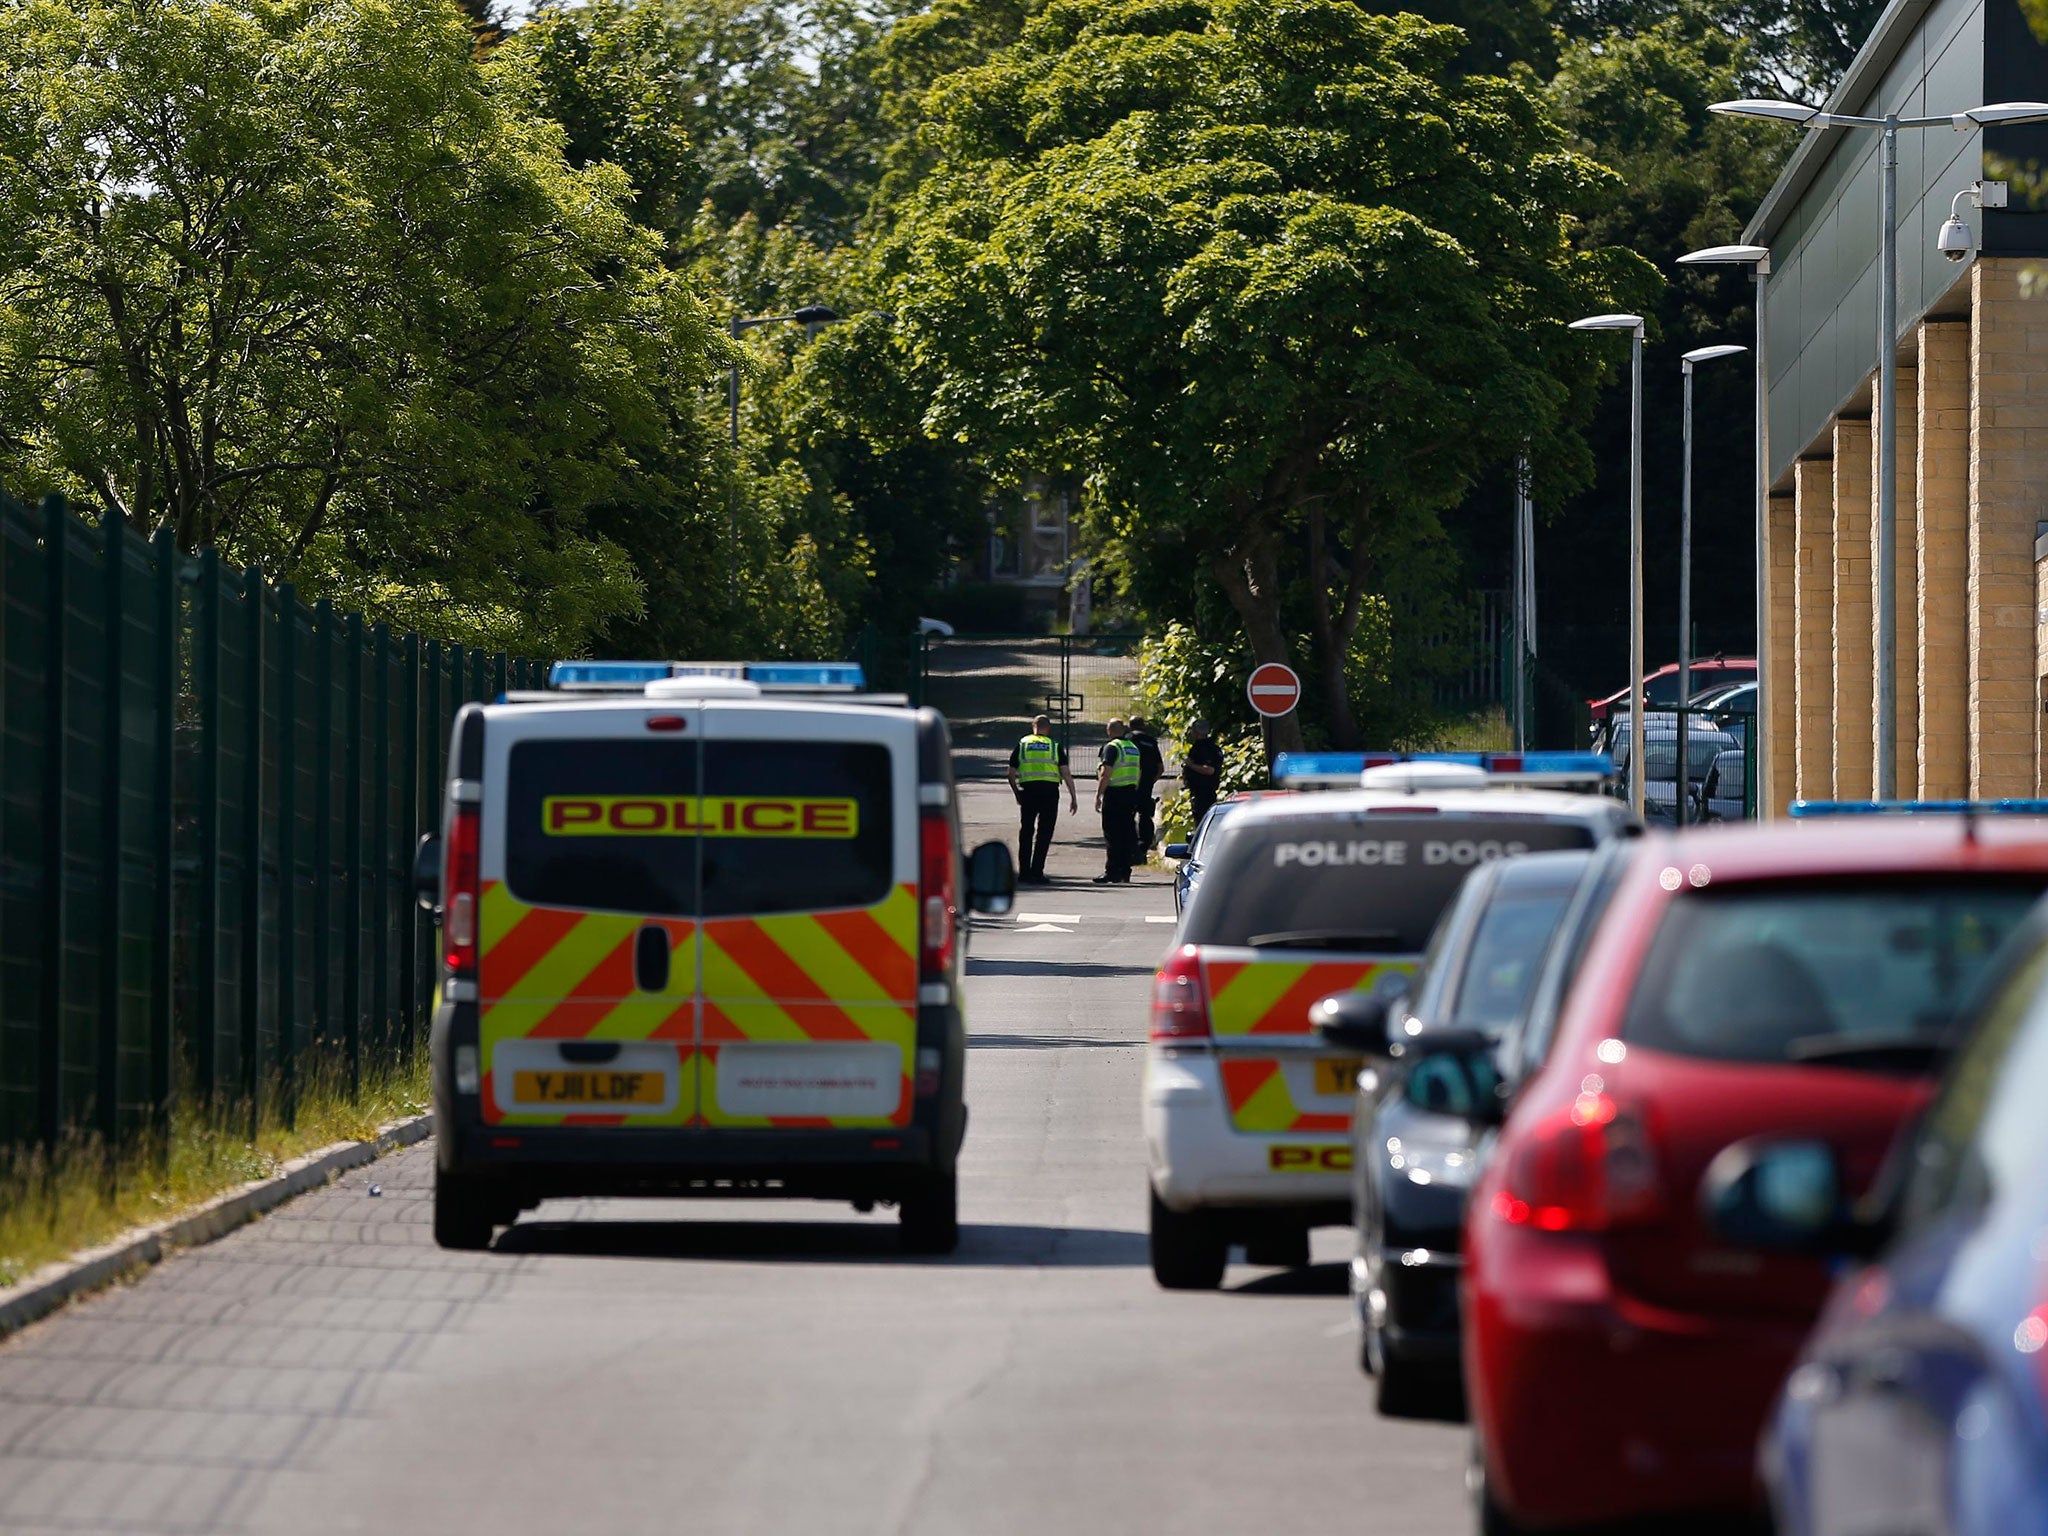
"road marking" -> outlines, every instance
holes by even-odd
[[[1012,915],[1017,924],[1078,924],[1081,920],[1079,916],[1036,912],[1019,912]]]
[[[1173,924],[1178,921],[1177,917],[1166,915],[1148,915],[1144,918],[1148,924]]]
[[[1072,928],[1058,926],[1049,922],[1045,922],[1022,928],[1014,931],[1025,933],[1071,933],[1076,931]]]

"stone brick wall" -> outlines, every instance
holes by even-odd
[[[1803,458],[1793,467],[1797,562],[1794,574],[1795,630],[1795,798],[1822,799],[1833,797],[1833,589],[1835,570],[1833,543],[1834,505],[1832,460]]]
[[[1857,728],[1868,716],[1873,696],[1872,603],[1872,425],[1868,420],[1837,419],[1833,431],[1832,644],[1833,796],[1848,799],[1868,799],[1873,793],[1871,732]]]
[[[1920,365],[1916,375],[1915,534],[1919,617],[1918,798],[1959,799],[1969,792],[1969,669],[1967,580],[1969,567],[1970,329],[1968,322],[1923,322],[1918,331]]]

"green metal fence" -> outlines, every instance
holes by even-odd
[[[0,1144],[49,1143],[76,1129],[96,1130],[115,1147],[166,1127],[176,1093],[189,1092],[258,1122],[268,1109],[289,1121],[299,1088],[318,1072],[356,1092],[367,1070],[391,1061],[422,1035],[432,994],[432,933],[411,900],[410,861],[416,838],[436,818],[451,718],[461,703],[540,682],[539,664],[388,631],[217,560],[179,556],[166,531],[144,540],[113,515],[94,526],[53,497],[35,511],[0,494]]]

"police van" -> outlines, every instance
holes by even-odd
[[[1015,891],[1009,850],[990,843],[963,862],[946,723],[935,711],[868,694],[853,664],[559,663],[548,691],[466,706],[454,721],[440,836],[423,839],[416,873],[422,903],[441,918],[444,946],[430,1046],[438,1147],[433,1230],[442,1247],[476,1250],[541,1199],[576,1195],[788,1195],[897,1205],[907,1250],[947,1252],[957,1243],[956,1161],[965,1133],[961,910],[1006,911]]]
[[[1405,992],[1428,938],[1470,871],[1488,861],[1527,852],[1587,847],[1640,830],[1624,803],[1596,791],[1613,777],[1609,759],[1589,753],[1416,754],[1283,754],[1274,766],[1276,785],[1327,791],[1266,799],[1235,812],[1205,848],[1205,871],[1154,983],[1143,1107],[1151,1189],[1150,1254],[1156,1280],[1170,1289],[1208,1289],[1221,1283],[1233,1243],[1255,1264],[1305,1265],[1312,1227],[1350,1224],[1351,1118],[1363,1059],[1325,1046],[1311,1019],[1311,1006],[1333,992]]]

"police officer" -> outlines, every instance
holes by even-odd
[[[1164,774],[1164,763],[1158,740],[1143,717],[1133,716],[1129,722],[1128,738],[1137,746],[1140,760],[1137,835],[1137,849],[1141,855],[1148,852],[1156,837],[1155,818],[1155,787]]]
[[[1051,737],[1051,718],[1042,714],[1034,718],[1031,733],[1021,738],[1010,754],[1007,777],[1020,808],[1019,883],[1049,884],[1044,865],[1057,821],[1060,784],[1065,784],[1071,812],[1078,812],[1078,801],[1070,770],[1067,750]]]
[[[1197,829],[1218,798],[1224,759],[1219,745],[1212,737],[1208,723],[1203,719],[1192,723],[1182,756],[1181,779],[1189,797],[1190,834]]]
[[[1108,722],[1108,740],[1102,749],[1097,780],[1096,808],[1100,814],[1106,848],[1106,869],[1093,884],[1129,883],[1137,854],[1137,824],[1141,758],[1137,745],[1126,736],[1126,722],[1119,717]]]

